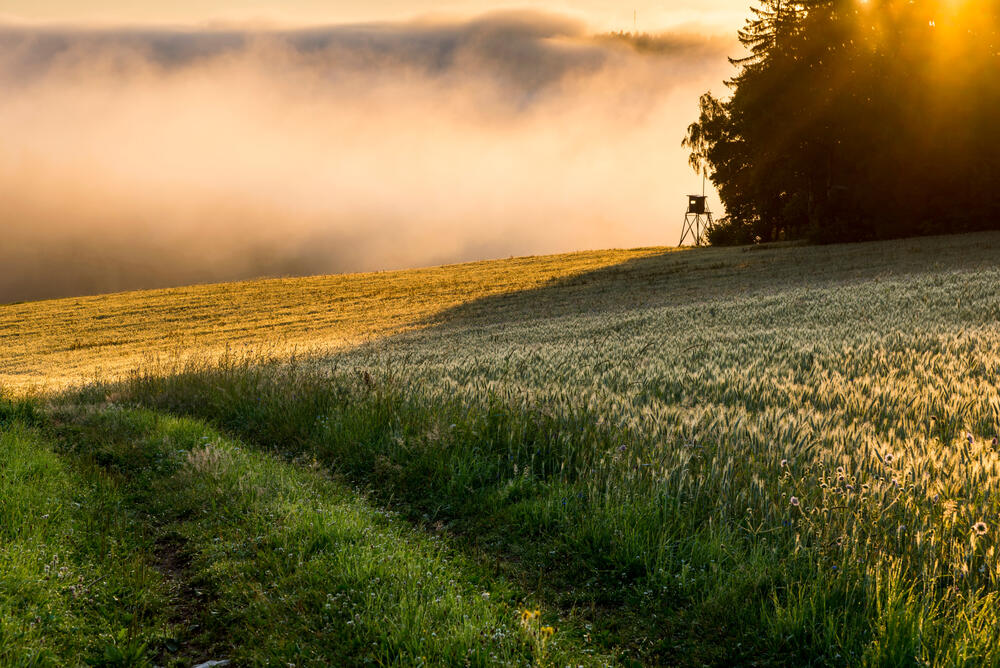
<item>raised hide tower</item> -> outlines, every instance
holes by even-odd
[[[699,246],[707,244],[707,233],[713,223],[712,214],[708,207],[706,195],[688,195],[688,205],[684,220],[679,246],[683,246],[690,237],[692,245]]]

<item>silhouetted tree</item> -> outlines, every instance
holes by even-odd
[[[708,171],[728,212],[709,236],[714,244],[729,244],[806,237],[819,241],[855,240],[1000,227],[1000,0],[761,0],[738,35],[747,55],[732,61],[738,72],[727,84],[733,93],[725,100],[706,94],[701,99],[701,112],[684,141],[695,169]]]

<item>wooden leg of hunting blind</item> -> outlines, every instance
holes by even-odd
[[[689,212],[685,215],[684,222],[682,228],[682,236],[678,245],[682,247],[690,234],[694,246],[703,246],[707,241],[706,235],[713,223],[711,212],[707,211],[703,214],[699,213]]]

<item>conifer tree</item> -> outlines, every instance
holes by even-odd
[[[690,126],[684,145],[691,151],[692,165],[711,174],[728,214],[710,234],[713,244],[740,243],[800,238],[822,241],[852,240],[1000,228],[1000,40],[998,36],[999,0],[760,0],[738,35],[747,53],[731,61],[738,71],[728,83],[732,94],[726,99],[703,95],[698,120]]]

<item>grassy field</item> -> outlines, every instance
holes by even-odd
[[[5,305],[0,305],[0,385],[20,391],[58,389],[88,381],[115,377],[140,365],[181,359],[189,355],[218,355],[237,350],[267,350],[270,354],[317,353],[340,350],[371,340],[429,325],[440,312],[483,298],[538,288],[554,281],[664,252],[651,250],[587,252],[570,255],[486,262],[411,271],[222,284]]]
[[[7,664],[181,665],[226,658],[238,665],[729,665],[1000,666],[999,531],[1000,234],[988,234],[842,246],[591,253],[367,276],[261,282],[0,307],[1,374],[9,397],[0,409],[4,543],[0,547],[0,660]]]

